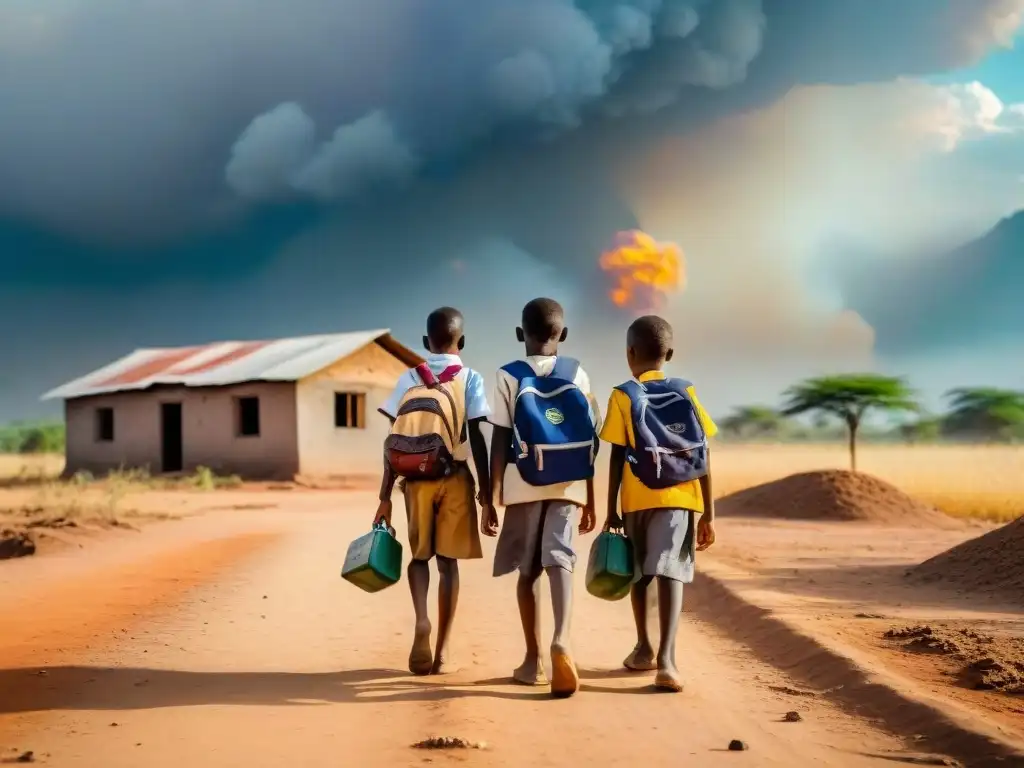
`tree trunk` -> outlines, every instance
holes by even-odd
[[[856,449],[856,443],[857,433],[859,426],[859,418],[852,414],[848,414],[846,418],[848,429],[848,441],[850,457],[850,463],[851,471],[857,472]]]

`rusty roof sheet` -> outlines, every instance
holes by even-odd
[[[113,392],[145,389],[157,385],[173,385],[193,387],[223,386],[253,381],[298,381],[350,355],[369,344],[377,342],[408,364],[419,362],[421,358],[395,340],[387,329],[263,341],[221,342],[188,347],[140,349],[102,368],[47,392],[42,399],[70,399]]]

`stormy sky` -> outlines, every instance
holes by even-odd
[[[929,397],[953,385],[983,383],[1019,386],[1024,376],[1024,329],[1014,291],[992,289],[1022,279],[1019,263],[948,254],[1024,207],[1024,53],[1013,45],[1024,20],[1022,0],[298,0],[4,0],[0,19],[0,421],[47,413],[38,394],[136,347],[388,327],[411,344],[431,307],[453,302],[467,311],[470,335],[467,361],[488,372],[517,351],[512,333],[522,301],[541,294],[559,297],[570,311],[570,348],[605,387],[621,374],[623,318],[607,303],[596,259],[616,230],[638,227],[680,244],[686,255],[689,287],[666,310],[680,337],[680,372],[695,380],[718,413],[739,402],[770,401],[795,377],[832,370],[876,368],[908,375]]]

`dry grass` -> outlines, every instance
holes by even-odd
[[[98,528],[131,527],[135,524],[178,517],[179,513],[167,512],[165,504],[146,504],[143,498],[148,492],[174,490],[210,491],[220,487],[236,487],[240,481],[236,478],[222,478],[203,468],[190,475],[178,478],[151,478],[146,473],[135,471],[116,472],[98,480],[81,473],[69,479],[60,479],[47,462],[34,460],[33,464],[18,466],[16,475],[0,478],[0,531],[11,533],[26,532],[34,539],[33,532],[77,529],[81,531]]]
[[[952,515],[1004,522],[1024,514],[1024,447],[1004,446],[928,446],[872,445],[859,448],[859,469],[891,482],[913,496]],[[844,445],[743,445],[723,443],[716,445],[714,455],[716,496],[720,496],[799,472],[830,468],[847,468],[849,459]],[[122,472],[94,482],[85,477],[70,481],[57,481],[63,464],[61,457],[45,456],[0,456],[0,487],[62,488],[72,495],[84,487],[119,500],[128,494],[148,490],[205,489],[238,486],[238,478],[219,478],[206,470],[178,479],[155,478],[139,472]]]
[[[858,469],[890,482],[916,498],[952,515],[1004,522],[1024,515],[1024,447],[1006,446],[862,446],[858,453]],[[744,445],[720,444],[714,449],[715,496],[721,496],[794,473],[827,468],[849,468],[849,459],[845,446],[823,445]]]
[[[15,485],[20,482],[27,485],[57,479],[64,468],[64,456],[54,454],[20,455],[0,454],[0,483],[9,487]]]
[[[57,485],[79,490],[86,486],[107,486],[128,492],[139,492],[147,490],[212,490],[222,488],[235,488],[241,485],[241,480],[235,476],[221,476],[204,467],[200,467],[190,474],[169,477],[153,476],[143,470],[122,470],[97,479],[86,473],[79,473],[69,479],[60,479],[64,464],[63,457],[52,455],[0,455],[0,488],[38,488]]]

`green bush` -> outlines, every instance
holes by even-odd
[[[5,426],[0,426],[0,453],[15,454],[50,453],[63,453],[65,448],[65,430],[63,422],[35,422],[33,423],[15,423]]]

